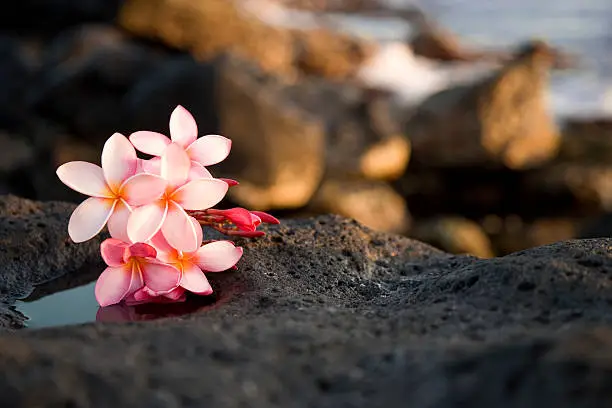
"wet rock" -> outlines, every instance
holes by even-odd
[[[248,247],[237,272],[210,274],[214,290],[222,303],[190,315],[147,322],[103,324],[28,331],[0,335],[0,365],[4,368],[0,384],[4,403],[10,406],[107,405],[143,407],[211,405],[269,407],[404,406],[408,398],[413,405],[445,408],[472,407],[539,407],[551,401],[562,407],[608,406],[612,399],[609,391],[612,345],[609,275],[612,268],[611,241],[606,239],[563,242],[485,261],[466,256],[452,256],[413,240],[371,231],[339,217],[329,216],[306,220],[285,221],[282,226],[270,228],[268,237],[242,244]]]
[[[4,327],[18,327],[22,324],[23,316],[2,306],[2,302],[6,302],[26,296],[33,289],[33,285],[37,285],[66,274],[78,273],[89,274],[88,266],[99,264],[99,249],[100,239],[93,239],[85,243],[77,245],[70,240],[67,233],[68,219],[75,206],[71,204],[55,202],[42,203],[28,200],[9,195],[0,196],[0,264],[2,268],[0,275],[0,314],[4,315],[1,320]]]
[[[494,254],[490,240],[479,224],[466,218],[458,217],[439,217],[441,218],[428,220],[419,220],[414,223],[408,234],[411,237],[426,242],[447,252],[458,254],[469,254],[484,258],[492,258]]]
[[[394,189],[385,182],[377,181],[351,180],[338,180],[330,179],[324,181],[308,206],[308,210],[322,214],[330,213],[337,214],[354,219],[373,230],[400,233],[406,231],[410,224],[410,215],[405,201]]]
[[[229,61],[219,76],[219,112],[221,133],[231,138],[233,142],[232,154],[220,167],[227,170],[227,177],[234,177],[242,183],[230,191],[231,198],[246,207],[255,209],[294,208],[304,206],[314,193],[322,178],[324,169],[325,130],[322,121],[296,106],[282,91],[286,88],[273,77],[262,75],[256,68]]]
[[[490,78],[472,84],[460,86],[439,92],[424,102],[410,119],[405,130],[411,139],[415,164],[430,167],[448,167],[501,165],[514,169],[522,169],[540,165],[556,155],[559,142],[558,131],[546,107],[545,94],[549,69],[555,64],[555,53],[545,43],[536,41],[528,44],[519,51],[515,59]]]

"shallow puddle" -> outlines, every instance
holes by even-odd
[[[72,325],[95,322],[123,322],[152,320],[169,317],[175,317],[209,309],[217,306],[219,299],[214,294],[210,296],[190,296],[185,302],[169,304],[151,304],[132,306],[121,304],[102,308],[97,304],[94,294],[95,281],[84,285],[55,293],[30,301],[24,299],[16,302],[16,308],[28,318],[26,322],[27,328],[39,328]]]

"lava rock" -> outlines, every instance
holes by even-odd
[[[266,238],[236,241],[247,249],[237,271],[209,274],[217,302],[204,310],[186,316],[126,324],[104,323],[0,334],[0,390],[5,405],[18,407],[71,406],[197,407],[205,404],[232,407],[330,407],[407,406],[446,408],[498,406],[536,408],[553,401],[559,407],[605,407],[612,402],[610,390],[612,366],[612,297],[609,288],[612,260],[610,239],[566,241],[484,261],[470,256],[454,256],[407,238],[376,232],[335,215],[311,219],[289,220],[268,228]],[[31,266],[16,259],[12,264],[24,271]],[[8,279],[6,287],[23,286]]]

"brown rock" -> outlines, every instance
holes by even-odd
[[[481,227],[476,222],[460,217],[443,217],[431,219],[415,221],[413,226],[410,230],[408,236],[428,243],[446,251],[457,254],[470,254],[484,258],[489,258],[494,256],[493,250],[489,239]]]
[[[137,35],[160,40],[169,45],[193,53],[196,57],[207,60],[225,51],[231,51],[255,61],[265,70],[290,75],[294,74],[293,60],[294,44],[291,32],[267,26],[255,18],[249,18],[238,10],[234,1],[222,0],[193,1],[189,0],[127,0],[119,15],[119,23],[127,30]]]
[[[563,129],[558,159],[562,161],[612,163],[612,119],[603,118],[605,119],[572,119],[568,120]]]
[[[254,62],[265,71],[277,74],[293,80],[299,71],[335,78],[345,78],[352,75],[360,63],[370,55],[374,49],[374,43],[326,30],[305,31],[269,26],[247,11],[240,8],[240,3],[232,0],[211,0],[195,2],[188,0],[128,0],[122,9],[119,18],[120,24],[129,31],[137,35],[160,40],[171,46],[192,52],[196,58],[208,60],[222,53],[229,52]]]
[[[410,224],[410,216],[405,201],[395,190],[386,183],[379,181],[347,180],[325,180],[313,198],[308,208],[311,212],[320,213],[333,213],[354,219],[366,226],[378,231],[391,232],[404,232]]]
[[[497,62],[507,61],[510,56],[505,53],[492,51],[478,51],[468,48],[461,44],[457,37],[428,18],[422,11],[417,8],[411,8],[397,13],[403,18],[410,22],[414,27],[415,34],[408,41],[415,55],[419,55],[431,59],[445,61],[470,61],[485,60]]]
[[[398,132],[399,126],[388,100],[381,95],[373,96],[372,92],[319,78],[303,78],[295,84],[289,84],[273,75],[263,73],[251,64],[234,58],[230,58],[222,65],[218,90],[221,132],[235,141],[230,158],[222,166],[228,176],[235,176],[242,183],[229,196],[242,205],[264,209],[301,207],[306,204],[322,180],[324,171],[331,179],[364,178],[383,180],[397,178],[404,172],[410,155],[409,142]]]
[[[327,150],[327,172],[337,177],[358,177],[376,180],[391,180],[399,178],[404,172],[409,161],[411,152],[409,140],[400,131],[398,121],[394,114],[394,108],[391,101],[386,95],[368,90],[364,92],[359,89],[356,103],[338,102],[344,106],[344,111],[328,119],[332,129],[328,137]]]
[[[426,166],[440,167],[502,165],[514,169],[520,169],[537,166],[556,155],[559,139],[558,131],[546,107],[545,96],[548,73],[555,60],[553,50],[542,42],[532,42],[523,48],[515,59],[491,77],[473,84],[460,86],[437,93],[423,103],[406,126],[406,133],[412,141],[413,157],[416,162]]]
[[[299,49],[296,59],[297,66],[301,71],[330,78],[339,79],[352,77],[364,61],[373,55],[376,45],[365,40],[360,40],[354,37],[324,29],[319,29],[308,32],[302,32],[296,35]]]
[[[259,71],[245,64],[229,61],[219,77],[219,112],[221,132],[233,140],[232,153],[222,167],[228,170],[224,175],[237,178],[241,184],[230,191],[231,198],[241,204],[253,209],[292,208],[304,206],[317,189],[323,175],[324,163],[325,132],[322,121],[296,106],[283,92],[287,88],[276,82],[274,77],[260,75]]]

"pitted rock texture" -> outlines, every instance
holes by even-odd
[[[303,220],[285,220],[281,226],[269,227],[266,238],[237,241],[247,249],[238,271],[209,274],[217,302],[194,314],[145,322],[87,324],[79,326],[7,332],[0,335],[0,394],[5,407],[104,407],[108,406],[153,407],[371,407],[375,406],[445,408],[474,407],[606,407],[612,402],[612,331],[609,327],[612,314],[612,240],[604,239],[569,241],[488,260],[467,256],[453,256],[411,239],[371,231],[354,222],[333,215]],[[77,279],[81,272],[76,268],[68,274]],[[15,261],[14,269],[30,267]],[[47,255],[40,254],[40,262],[45,263]]]

